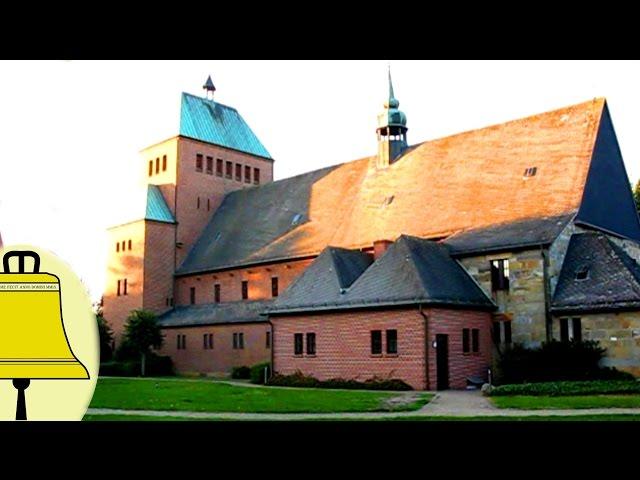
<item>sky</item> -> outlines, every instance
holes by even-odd
[[[0,61],[0,139],[1,143],[0,230],[5,244],[32,244],[52,251],[69,263],[86,285],[93,299],[98,299],[104,289],[107,253],[106,228],[143,214],[144,159],[138,156],[142,148],[178,134],[181,91],[202,95],[202,85],[210,73],[216,87],[215,100],[236,108],[275,159],[275,180],[376,153],[376,119],[387,94],[387,66],[391,65],[395,94],[408,118],[408,141],[413,144],[578,103],[602,96],[606,96],[630,180],[635,183],[640,177],[640,88],[640,61],[206,61]]]

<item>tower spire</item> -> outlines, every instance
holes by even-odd
[[[207,98],[212,100],[213,98],[214,93],[216,89],[213,83],[210,75],[209,75],[202,88],[207,92],[205,94],[206,98]]]
[[[407,147],[407,141],[406,134],[407,130],[406,123],[406,115],[398,109],[400,103],[395,97],[390,68],[390,64],[388,67],[388,77],[389,89],[388,98],[385,102],[383,112],[378,115],[378,127],[376,131],[378,138],[378,149],[377,168],[385,168],[396,161],[401,155]]]

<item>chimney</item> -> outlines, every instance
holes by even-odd
[[[373,242],[374,252],[374,261],[376,260],[384,254],[388,248],[393,242],[394,241],[388,240],[378,240]]]

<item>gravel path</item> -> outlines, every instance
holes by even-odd
[[[329,419],[374,419],[412,417],[419,416],[442,417],[498,416],[502,417],[517,416],[559,416],[629,414],[640,415],[640,408],[618,408],[546,410],[498,409],[478,391],[441,391],[426,405],[419,410],[407,412],[373,412],[351,413],[229,413],[170,411],[127,410],[119,409],[92,408],[88,409],[87,414],[96,415],[121,415],[150,416],[229,420],[306,420]]]

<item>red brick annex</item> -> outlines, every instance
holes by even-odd
[[[464,388],[471,377],[485,379],[496,349],[511,342],[532,346],[554,338],[562,341],[596,339],[607,349],[606,364],[640,376],[640,223],[605,99],[594,99],[577,105],[439,139],[410,144],[407,139],[408,125],[389,80],[389,95],[378,118],[376,155],[273,182],[274,159],[236,110],[214,100],[215,87],[209,77],[203,97],[182,93],[179,134],[142,150],[139,172],[146,178],[146,201],[127,223],[110,228],[108,282],[103,301],[104,315],[121,343],[124,321],[132,309],[144,308],[157,313],[166,339],[160,353],[170,355],[179,374],[226,375],[233,367],[271,361],[274,372],[288,374],[299,370],[320,379],[341,378],[365,380],[375,376],[402,379],[416,389]]]

